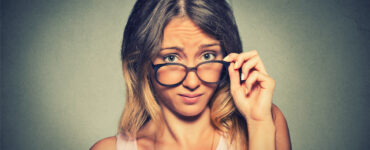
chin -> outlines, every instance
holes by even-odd
[[[205,107],[208,107],[206,106],[202,107],[198,106],[186,106],[179,109],[182,109],[177,111],[178,115],[180,115],[186,117],[193,117],[198,116],[204,111]]]

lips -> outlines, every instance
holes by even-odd
[[[201,97],[203,94],[179,94],[179,95],[182,99],[185,104],[194,104],[199,101]]]

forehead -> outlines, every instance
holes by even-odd
[[[203,44],[216,43],[220,43],[212,37],[208,35],[202,30],[190,19],[186,17],[182,17],[180,18],[175,18],[171,20],[165,28],[164,30],[164,34],[162,43],[162,47],[165,46],[195,46]]]

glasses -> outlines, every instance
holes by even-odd
[[[228,73],[227,74],[227,69],[229,65],[229,62],[227,62],[219,60],[215,60],[211,61],[208,61],[200,63],[194,67],[188,67],[183,64],[177,63],[172,63],[158,64],[156,65],[152,64],[152,66],[154,70],[155,75],[155,79],[159,84],[163,86],[172,87],[180,85],[186,78],[188,74],[190,71],[194,71],[199,79],[203,82],[209,84],[218,84],[222,81],[224,80]]]

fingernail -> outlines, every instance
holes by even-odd
[[[227,56],[222,60],[227,61],[228,61],[229,57],[230,56]]]
[[[242,81],[245,80],[245,76],[242,72],[241,74],[241,79]]]
[[[247,87],[246,88],[246,92],[245,90],[246,94],[248,94],[249,91]]]
[[[238,66],[238,62],[235,62],[234,67],[234,69],[238,69],[237,66]]]

